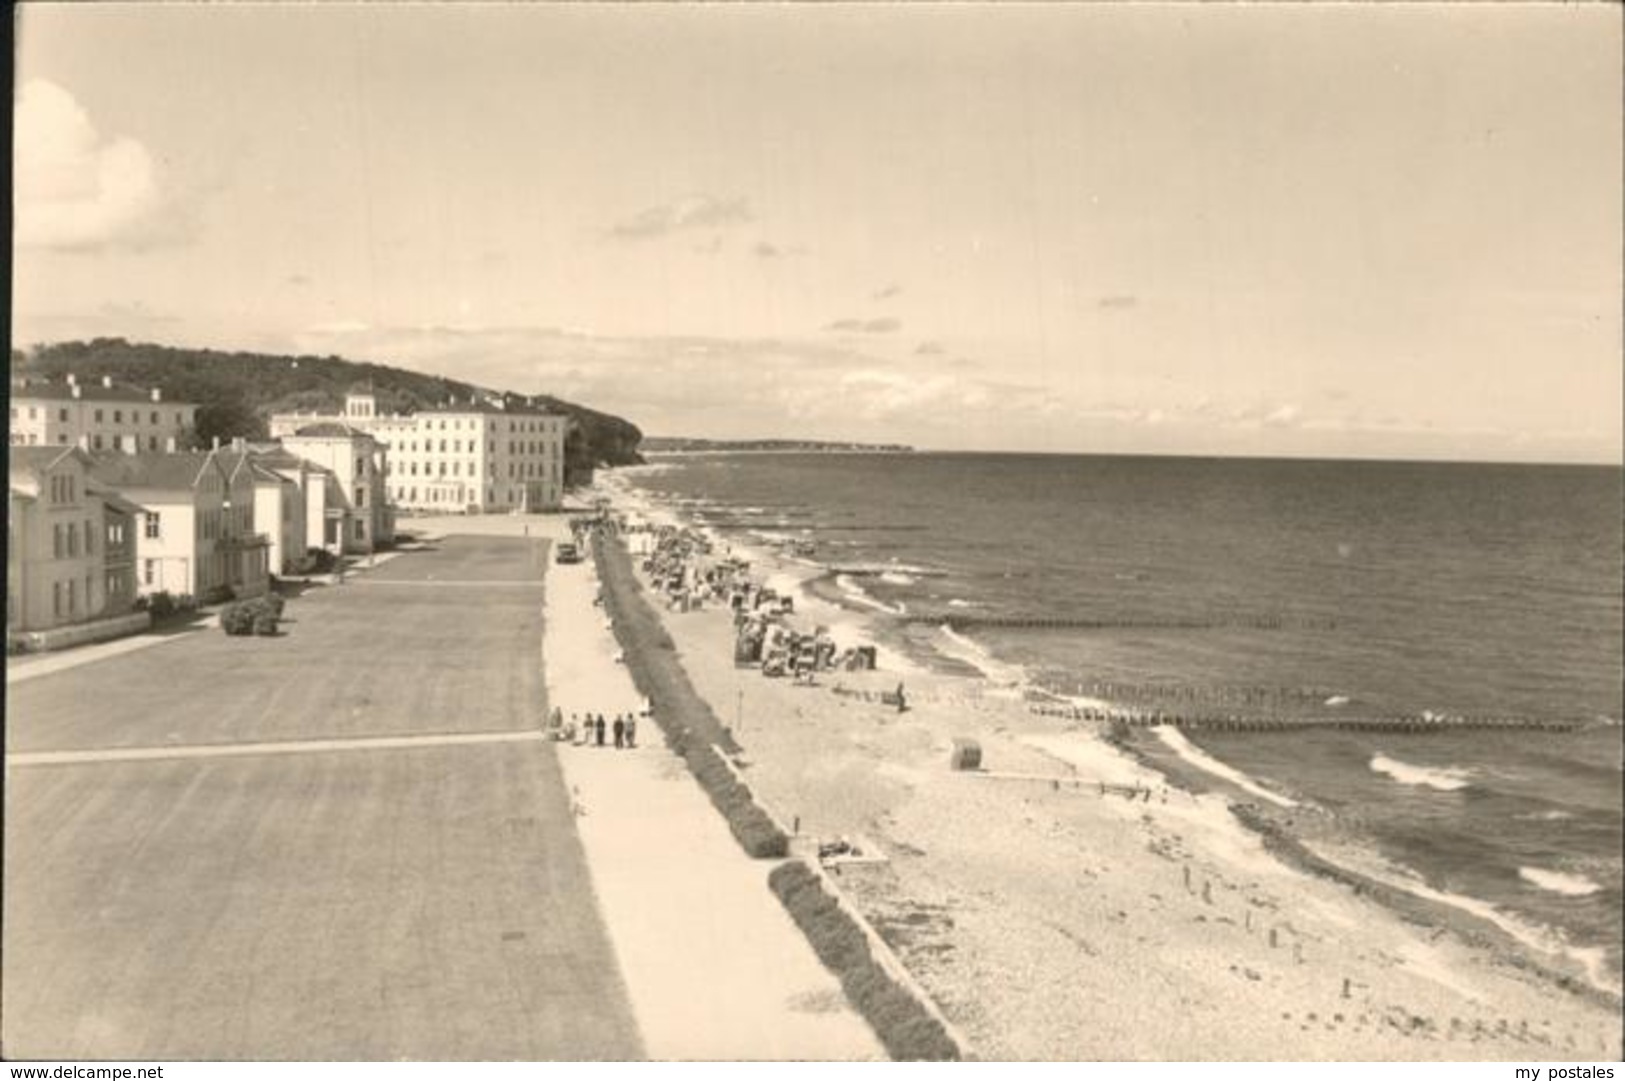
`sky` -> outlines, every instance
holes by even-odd
[[[627,417],[651,435],[903,442],[930,449],[1620,462],[1622,425],[1621,18],[1613,4],[459,5],[34,4],[23,5],[17,27],[12,332],[15,346],[102,335],[188,346],[343,355],[579,402]]]

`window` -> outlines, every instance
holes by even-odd
[[[150,423],[156,426],[159,422],[159,415],[157,411],[153,411],[150,415]]]
[[[149,450],[154,451],[158,450],[158,441],[156,436],[149,436]]]
[[[69,419],[68,410],[64,408],[59,410],[59,422],[65,422]]]
[[[75,523],[67,523],[64,528],[67,545],[67,554],[70,558],[75,557],[79,554],[79,546],[77,529]]]
[[[95,434],[93,437],[93,449],[98,450],[103,449],[103,440],[101,434]]]
[[[97,408],[94,412],[94,421],[97,423],[102,423],[104,419],[103,410]]]
[[[355,490],[355,504],[358,508],[365,506],[365,499],[366,491],[364,487],[358,485]]]
[[[364,474],[366,469],[366,458],[357,458],[356,465],[356,472],[358,476]]]
[[[175,425],[180,426],[184,425],[183,414],[179,411],[177,411],[175,415]]]
[[[61,582],[53,582],[53,614],[60,617],[63,613],[63,595]]]
[[[153,512],[145,515],[145,537],[149,539],[159,539],[161,535],[161,517],[159,513]]]
[[[77,601],[77,581],[70,579],[66,582],[67,590],[67,611],[69,615],[72,615],[76,609]]]
[[[107,574],[105,581],[105,595],[110,599],[117,597],[120,592],[120,583],[117,576],[113,574]]]
[[[123,424],[123,414],[122,410],[114,410],[114,422],[117,424]]]
[[[59,523],[53,525],[53,558],[59,559],[63,557],[65,548],[62,532],[62,525]]]
[[[92,522],[87,520],[83,524],[84,544],[85,554],[89,555],[94,553],[94,534]]]
[[[155,560],[149,559],[145,559],[143,566],[143,581],[145,585],[150,586],[154,584],[155,576]]]

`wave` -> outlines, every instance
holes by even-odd
[[[1585,896],[1596,892],[1601,888],[1598,884],[1583,876],[1530,867],[1519,867],[1519,877],[1539,888],[1555,893],[1571,896]]]
[[[1456,791],[1468,786],[1471,771],[1457,768],[1433,768],[1411,765],[1378,753],[1370,760],[1370,769],[1374,772],[1387,775],[1400,784],[1429,787],[1442,791]]]
[[[1025,687],[1029,682],[1029,673],[1024,667],[999,660],[983,646],[957,632],[950,625],[944,624],[938,628],[939,641],[932,644],[944,655],[963,662],[982,672],[985,678],[996,684],[1013,687]]]
[[[845,596],[857,603],[891,615],[906,615],[906,609],[903,604],[889,605],[869,595],[850,575],[842,573],[835,576],[835,583]]]
[[[1282,807],[1295,807],[1297,802],[1263,787],[1251,778],[1192,744],[1177,728],[1161,725],[1152,730],[1171,750],[1191,764],[1208,773],[1222,778],[1251,794]]]

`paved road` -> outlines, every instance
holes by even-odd
[[[5,877],[1,1049],[7,1057],[170,1059],[584,1059],[641,1057],[643,1048],[596,904],[553,746],[514,735],[536,727],[547,712],[540,663],[540,591],[533,586],[414,587],[413,582],[539,582],[544,551],[526,540],[454,537],[375,569],[397,583],[319,588],[288,603],[289,634],[274,640],[234,640],[215,632],[17,684],[8,693]],[[162,758],[129,753],[138,748],[165,748]],[[239,753],[245,744],[269,744],[266,753]]]

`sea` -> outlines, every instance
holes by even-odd
[[[1589,962],[1595,983],[1618,990],[1622,963],[1622,623],[1622,469],[1597,466],[933,453],[739,454],[675,456],[621,473],[648,496],[723,536],[758,545],[798,543],[820,594],[842,602],[915,663],[1010,682],[1063,698],[1104,698],[1135,709],[1193,716],[1370,717],[1460,716],[1584,722],[1572,731],[1443,727],[1423,733],[1345,729],[1186,732],[1193,744],[1229,767],[1342,819],[1389,864],[1437,893],[1502,915]]]

